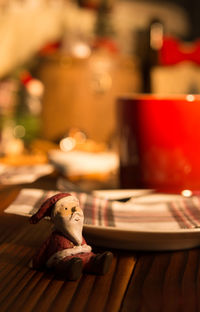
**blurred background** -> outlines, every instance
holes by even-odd
[[[200,3],[196,0],[159,0],[155,1],[147,0],[43,0],[0,0],[0,9],[0,150],[1,162],[16,165],[35,162],[41,163],[51,161],[62,173],[73,181],[77,181],[83,178],[101,181],[104,186],[117,187],[119,182],[116,175],[119,165],[117,117],[116,112],[116,99],[123,94],[141,94],[145,93],[160,94],[198,94],[200,89],[200,46],[199,42],[200,32],[200,21],[199,17]]]

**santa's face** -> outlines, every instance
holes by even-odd
[[[84,218],[82,209],[80,208],[78,199],[76,197],[72,196],[69,196],[62,198],[56,202],[55,206],[52,213],[52,220],[54,224],[56,229],[61,232],[68,238],[73,241],[76,245],[81,245],[82,241],[82,234],[83,222]]]

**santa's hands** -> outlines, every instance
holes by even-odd
[[[91,246],[87,245],[88,244],[84,244],[80,246],[74,246],[77,247],[81,247],[81,250],[83,250],[79,252],[87,253],[91,252],[92,249]]]
[[[72,254],[83,253],[87,253],[91,252],[92,249],[91,246],[90,246],[86,244],[82,244],[84,245],[75,246],[72,248],[70,248],[70,250]]]

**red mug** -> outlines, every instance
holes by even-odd
[[[117,111],[119,142],[120,166],[120,182],[122,188],[145,188],[168,189],[200,189],[200,95],[176,95],[165,96],[140,94],[121,97],[117,99]]]

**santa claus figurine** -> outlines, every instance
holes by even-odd
[[[101,275],[105,274],[109,269],[114,255],[110,252],[105,252],[101,254],[94,254],[91,247],[86,242],[82,235],[83,223],[84,218],[82,209],[81,209],[77,198],[68,193],[59,193],[47,199],[41,206],[37,212],[31,217],[30,222],[34,224],[40,221],[44,217],[49,216],[54,225],[54,229],[51,235],[43,244],[32,260],[30,265],[34,269],[40,270],[46,268],[53,269],[56,275],[61,276],[69,280],[76,280],[80,277],[83,270],[86,272]]]

